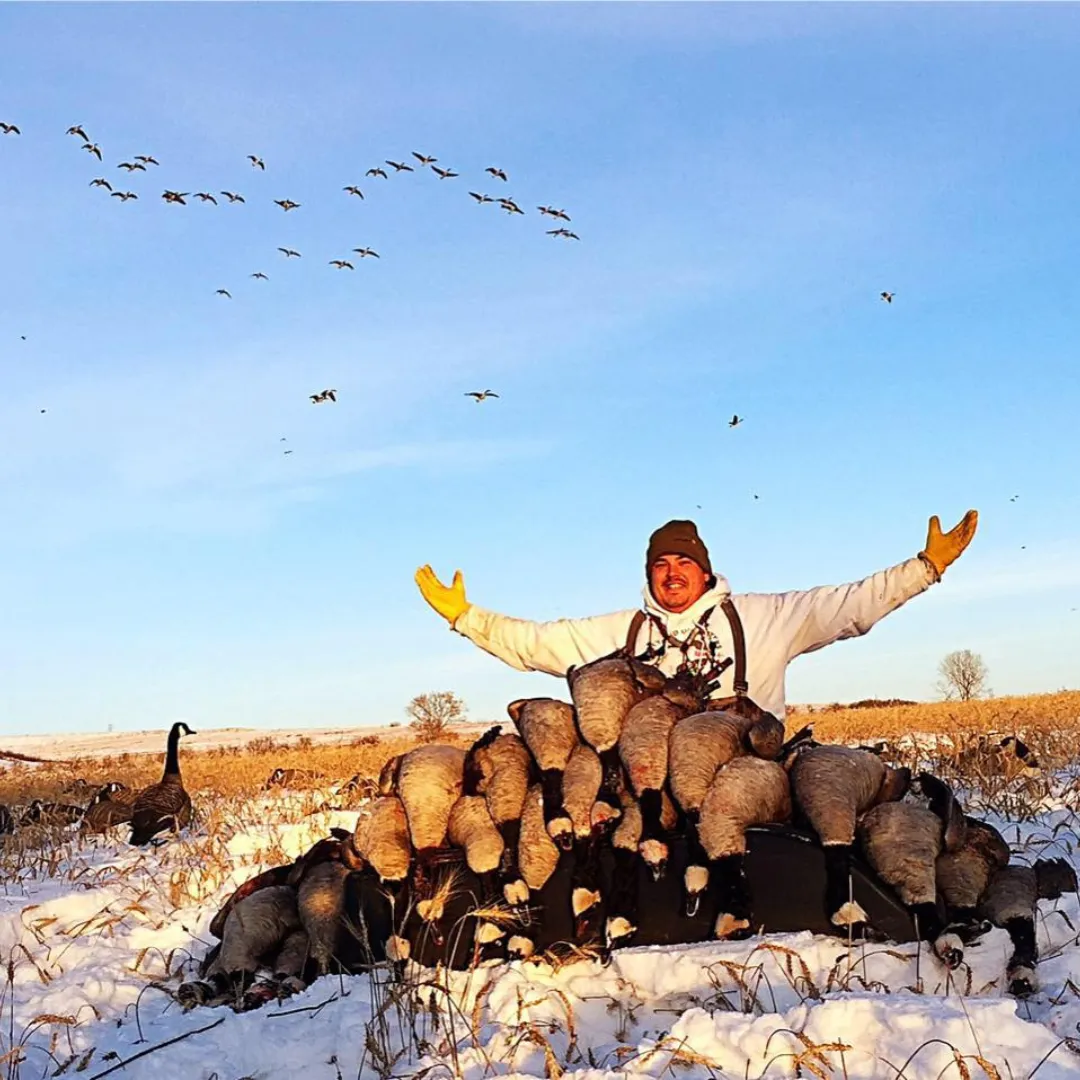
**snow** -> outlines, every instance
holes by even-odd
[[[772,935],[744,942],[619,950],[607,966],[589,958],[561,965],[518,963],[459,973],[411,971],[412,991],[396,1002],[388,997],[388,973],[322,980],[284,1002],[239,1015],[226,1008],[182,1011],[162,987],[174,988],[208,947],[208,921],[233,888],[257,872],[299,854],[334,825],[352,826],[355,815],[342,811],[301,817],[287,793],[217,808],[186,836],[148,852],[132,850],[119,839],[67,840],[39,858],[25,856],[0,891],[0,1067],[19,1080],[49,1076],[70,1059],[65,1075],[191,1080],[304,1077],[508,1076],[600,1080],[625,1075],[749,1078],[795,1076],[857,1080],[1008,1080],[1080,1077],[1080,1054],[1063,1040],[1080,1034],[1080,901],[1074,893],[1039,906],[1040,991],[1026,1002],[1011,998],[1002,983],[1010,946],[1006,932],[994,929],[967,951],[965,966],[949,975],[923,946],[847,946],[843,940],[804,933]],[[1071,781],[1064,779],[1056,796],[1023,821],[996,820],[1025,862],[1045,853],[1076,858],[1078,820]]]

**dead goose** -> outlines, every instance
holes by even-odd
[[[180,736],[197,734],[185,723],[180,721],[173,724],[168,737],[166,760],[162,780],[142,790],[135,800],[132,809],[132,827],[129,842],[135,845],[145,845],[158,834],[169,829],[180,830],[190,823],[192,813],[191,798],[183,787],[178,758],[178,747]]]
[[[599,797],[618,811],[621,762],[618,745],[626,719],[632,707],[644,698],[661,691],[667,680],[658,670],[621,656],[603,658],[581,666],[572,666],[566,674],[581,736],[599,755],[603,771]]]

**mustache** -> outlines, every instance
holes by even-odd
[[[672,576],[664,579],[662,584],[666,587],[672,587],[676,585],[686,586],[688,583],[686,579],[678,576]]]

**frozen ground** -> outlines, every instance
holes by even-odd
[[[304,1077],[511,1076],[600,1080],[629,1074],[697,1078],[818,1077],[857,1080],[1022,1080],[1075,1080],[1080,1071],[1080,1015],[1080,908],[1075,894],[1040,907],[1041,991],[1026,1003],[1005,995],[1001,986],[1010,943],[997,929],[968,951],[968,964],[950,978],[934,959],[910,946],[847,949],[842,941],[805,934],[774,935],[748,942],[620,951],[607,968],[587,959],[559,967],[517,964],[451,976],[420,973],[419,981],[438,984],[393,1004],[384,977],[325,978],[290,1000],[244,1014],[204,1007],[185,1014],[156,983],[174,987],[183,968],[204,952],[208,921],[229,890],[254,873],[298,854],[335,823],[352,827],[354,814],[300,815],[296,798],[285,793],[275,800],[217,807],[185,839],[144,854],[113,841],[66,842],[46,855],[25,857],[0,889],[0,1064],[8,1080],[64,1075],[192,1080]],[[1021,862],[1045,853],[1075,857],[1076,814],[1053,800],[1034,818],[1006,829]],[[433,995],[441,1010],[416,1009],[417,996]]]

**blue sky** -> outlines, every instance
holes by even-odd
[[[143,729],[185,716],[196,726],[365,724],[398,720],[413,693],[454,688],[477,718],[497,718],[512,697],[561,692],[555,679],[517,674],[449,632],[421,600],[411,576],[426,561],[447,579],[460,565],[473,601],[524,618],[588,615],[636,605],[648,532],[670,517],[693,517],[735,591],[777,591],[852,580],[918,552],[932,512],[950,526],[972,505],[982,516],[976,540],[942,583],[860,638],[795,661],[789,672],[789,702],[932,695],[937,661],[954,647],[983,653],[997,694],[1075,687],[1080,630],[1080,377],[1077,372],[1080,133],[1080,10],[1069,5],[405,4],[85,4],[0,7],[0,118],[23,132],[0,139],[0,432],[0,731]],[[462,175],[442,182],[431,171],[364,179],[369,166],[428,152]],[[246,204],[165,206],[163,189],[242,192]],[[548,237],[537,204],[567,208],[580,243]],[[529,213],[512,217],[468,198],[467,190],[512,195]],[[369,244],[382,255],[337,272],[327,262]],[[125,204],[88,184],[97,175],[141,196]],[[80,123],[104,151],[101,165],[65,129]],[[116,165],[138,153],[162,162],[130,179]],[[331,386],[339,401],[315,408],[306,395]],[[491,387],[502,396],[477,406],[464,391]],[[484,176],[488,164],[507,169],[509,184]],[[302,203],[286,216],[272,199]]]

